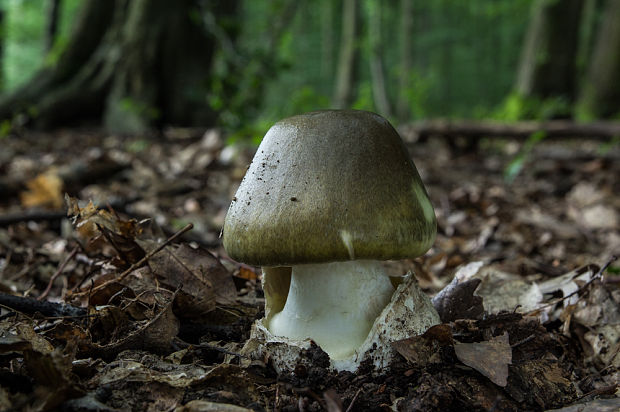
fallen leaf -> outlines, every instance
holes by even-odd
[[[452,281],[433,298],[432,302],[440,317],[442,322],[450,322],[459,319],[480,319],[484,311],[483,301],[482,297],[473,294],[482,281],[479,279],[472,279],[460,282],[456,276]]]
[[[162,283],[168,285],[174,290],[181,285],[181,290],[175,303],[178,307],[179,313],[188,318],[199,317],[215,309],[216,304],[232,304],[236,297],[236,290],[232,277],[216,257],[205,249],[201,248],[194,249],[185,244],[177,246],[169,246],[149,259],[149,265]]]
[[[573,318],[573,324],[583,325],[584,336],[581,342],[587,353],[592,353],[595,359],[605,367],[620,368],[620,310],[620,294],[614,286],[597,281],[592,283],[585,299],[581,299],[576,303]]]
[[[457,358],[466,365],[476,370],[499,386],[504,387],[507,385],[508,369],[508,365],[512,363],[512,350],[509,343],[508,333],[506,331],[503,335],[492,338],[488,341],[471,343],[456,343],[454,346]]]
[[[441,346],[451,345],[453,342],[451,329],[448,325],[443,324],[433,326],[426,331],[423,335],[415,336],[406,339],[395,341],[391,343],[392,347],[409,362],[418,366],[423,367],[430,363],[436,363],[441,361],[439,354]]]
[[[67,207],[67,215],[71,217],[76,237],[87,251],[94,252],[112,248],[117,251],[118,255],[130,264],[144,256],[144,251],[136,244],[135,239],[143,230],[135,219],[123,219],[114,213],[109,211],[97,208],[91,200],[85,207],[79,207],[79,200],[66,195],[65,200]]]
[[[30,181],[26,182],[27,190],[20,194],[21,202],[24,207],[42,207],[54,209],[61,209],[63,205],[63,198],[62,191],[63,183],[61,179],[55,171],[51,170],[47,172],[39,175]]]

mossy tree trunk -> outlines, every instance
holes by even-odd
[[[88,0],[84,5],[69,43],[56,61],[46,65],[28,83],[0,101],[0,118],[11,118],[18,114],[25,114],[36,126],[45,127],[92,120],[99,122],[111,131],[126,132],[138,132],[164,124],[195,125],[208,125],[214,122],[215,114],[207,104],[208,81],[215,49],[215,40],[205,29],[202,20],[201,2],[194,0]],[[236,1],[214,1],[208,2],[209,12],[224,18],[235,12]]]
[[[543,99],[553,97],[563,97],[569,102],[574,101],[576,85],[576,68],[579,28],[583,4],[583,0],[536,0],[533,4],[532,13],[523,48],[517,79],[516,88],[518,93],[525,97],[535,97]]]

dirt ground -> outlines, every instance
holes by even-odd
[[[396,354],[389,368],[377,371],[364,364],[356,373],[330,371],[328,355],[315,346],[303,353],[304,362],[293,371],[276,374],[269,357],[253,358],[242,352],[253,322],[263,316],[264,297],[260,285],[260,270],[231,260],[220,246],[219,235],[228,205],[256,149],[246,144],[228,145],[218,130],[170,129],[157,136],[119,136],[74,129],[45,133],[27,131],[0,140],[0,410],[55,410],[80,411],[147,410],[157,411],[264,410],[272,411],[419,410],[515,411],[520,410],[619,410],[617,393],[620,362],[620,265],[614,257],[620,253],[620,146],[587,139],[560,139],[529,145],[522,140],[494,138],[431,137],[420,142],[404,133],[404,138],[432,200],[438,220],[438,235],[434,247],[423,257],[386,264],[393,277],[413,272],[421,288],[431,297],[444,290],[443,298],[433,300],[444,322],[424,334],[391,344]]]

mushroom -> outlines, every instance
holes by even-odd
[[[436,221],[434,211],[418,173],[399,135],[385,119],[371,112],[351,110],[324,110],[298,115],[279,121],[266,134],[228,210],[223,229],[223,245],[230,257],[241,262],[263,267],[265,292],[267,304],[264,324],[272,334],[295,340],[312,339],[334,360],[345,359],[355,354],[367,337],[375,321],[392,298],[394,289],[381,261],[419,257],[431,247],[436,233]]]

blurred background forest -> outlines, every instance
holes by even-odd
[[[290,0],[259,1],[239,0],[128,1],[124,0],[3,0],[0,4],[0,116],[4,135],[17,126],[29,124],[45,128],[86,124],[104,125],[109,131],[139,132],[164,125],[222,127],[234,137],[260,139],[268,127],[279,118],[310,110],[347,107],[375,111],[398,124],[429,118],[517,120],[575,119],[581,121],[620,117],[620,0],[451,0],[429,1],[405,0]]]

